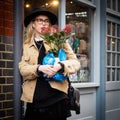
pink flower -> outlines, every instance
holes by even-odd
[[[67,34],[71,34],[72,30],[72,29],[71,25],[65,25],[67,26],[63,29],[63,33],[64,32]]]

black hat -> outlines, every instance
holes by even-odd
[[[29,26],[28,25],[31,21],[32,20],[36,17],[40,15],[45,15],[49,17],[47,18],[49,18],[52,25],[54,25],[57,21],[57,16],[51,12],[49,11],[38,8],[37,8],[33,10],[29,15],[25,17],[24,22],[25,27]]]

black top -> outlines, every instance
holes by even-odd
[[[63,92],[56,89],[52,88],[48,82],[48,80],[47,82],[43,76],[43,74],[41,71],[39,74],[39,78],[38,76],[37,81],[34,95],[33,102],[34,103],[32,103],[35,108],[39,108],[46,107],[55,103],[66,98],[68,98],[68,96]],[[39,50],[38,64],[42,64],[43,57],[45,56],[45,48],[43,44],[43,41],[39,41],[39,43],[36,43],[37,46]]]

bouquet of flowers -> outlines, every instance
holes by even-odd
[[[50,47],[49,54],[46,55],[43,59],[43,64],[46,65],[46,64],[53,65],[57,62],[66,60],[66,54],[64,50],[62,48],[62,43],[63,45],[66,41],[67,37],[69,37],[69,34],[70,36],[72,30],[70,25],[66,25],[66,26],[63,30],[59,31],[57,26],[55,26],[48,28],[42,28],[42,35],[44,36],[42,36],[46,42]],[[49,78],[46,77],[48,76],[44,76],[48,79],[45,80],[54,80],[62,82],[67,79],[67,76],[65,76],[61,73],[60,72],[56,73],[53,77]],[[55,55],[56,57],[56,54],[58,58],[56,59]]]
[[[54,53],[56,56],[61,48],[61,45],[66,42],[66,40],[70,35],[72,31],[72,29],[71,25],[66,25],[66,27],[62,30],[61,31],[59,30],[57,25],[53,25],[52,27],[47,28],[43,27],[42,30],[42,36],[46,42],[50,47],[49,53],[50,51],[50,53]]]

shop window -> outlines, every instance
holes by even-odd
[[[70,75],[70,80],[73,82],[89,82],[90,80],[90,41],[91,35],[90,31],[91,19],[91,9],[85,6],[82,6],[79,2],[75,1],[71,3],[71,2],[72,1],[68,0],[66,2],[66,24],[71,24],[72,26],[72,37],[69,38],[69,42],[79,60],[81,64],[81,68],[76,74]]]
[[[119,24],[115,22],[107,21],[107,48],[106,46],[107,50],[107,81],[120,81],[120,24]]]

